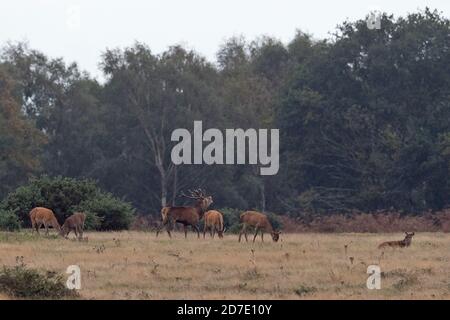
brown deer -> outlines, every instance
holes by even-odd
[[[45,234],[48,235],[49,233],[49,227],[51,226],[56,230],[60,231],[60,226],[52,210],[42,207],[37,207],[32,209],[29,214],[32,226],[32,233],[36,230],[39,235],[39,230],[42,225],[44,225],[46,232]]]
[[[181,196],[196,200],[196,203],[194,207],[188,207],[184,206],[178,207],[171,207],[169,206],[162,208],[161,213],[162,219],[162,223],[157,230],[157,237],[162,229],[165,225],[169,237],[171,237],[170,228],[174,226],[175,223],[179,223],[183,225],[184,228],[185,238],[187,238],[187,227],[190,226],[197,232],[198,238],[200,237],[200,232],[197,225],[200,220],[202,219],[204,214],[207,209],[213,202],[212,196],[206,196],[204,192],[200,188],[193,191],[189,191],[189,195],[182,193]]]
[[[254,243],[259,231],[261,232],[261,239],[263,243],[263,237],[264,231],[270,232],[271,235],[274,242],[278,242],[281,231],[274,231],[274,230],[267,216],[264,214],[254,211],[246,211],[240,215],[240,221],[243,225],[242,229],[239,235],[239,242],[241,241],[241,237],[244,232],[245,238],[248,242],[246,229],[249,225],[255,228],[255,233],[253,239]]]
[[[60,235],[67,239],[68,236],[71,231],[74,231],[76,237],[80,240],[83,238],[84,225],[86,217],[86,214],[78,212],[76,213],[75,213],[71,216],[67,218],[62,226],[60,231]]]
[[[381,243],[378,247],[380,249],[389,248],[387,247],[394,248],[398,247],[401,248],[408,247],[411,245],[412,239],[412,237],[416,234],[413,232],[411,233],[405,232],[405,237],[403,240],[397,241],[389,241]]]
[[[217,231],[219,238],[223,238],[223,233],[226,231],[224,227],[223,214],[218,211],[214,210],[210,210],[205,213],[204,218],[204,227],[203,238],[205,238],[206,231],[209,229],[211,237],[214,238],[215,234],[216,230]]]

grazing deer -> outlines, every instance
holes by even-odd
[[[219,238],[223,238],[223,234],[226,230],[224,227],[223,215],[218,211],[214,210],[210,210],[205,213],[204,218],[204,227],[203,238],[205,238],[206,231],[209,229],[211,237],[214,238],[215,234],[216,230],[217,231]]]
[[[405,232],[405,237],[403,240],[397,241],[389,241],[381,243],[378,247],[379,249],[383,249],[388,247],[393,248],[397,247],[402,248],[411,246],[412,238],[415,234],[414,232],[411,233]]]
[[[75,213],[71,216],[67,218],[62,226],[59,234],[65,238],[67,238],[70,232],[74,231],[76,237],[80,240],[83,238],[83,233],[85,220],[86,218],[86,214],[79,212]]]
[[[39,230],[42,225],[44,225],[46,232],[45,234],[48,236],[49,232],[48,228],[51,226],[56,230],[60,231],[60,226],[52,210],[45,208],[41,207],[37,207],[32,209],[29,214],[32,226],[32,234],[36,230],[39,235]]]
[[[274,231],[272,226],[267,216],[261,213],[254,211],[246,211],[240,215],[240,221],[243,225],[242,229],[239,235],[239,242],[241,241],[241,237],[244,232],[245,238],[248,242],[246,229],[249,225],[255,227],[255,233],[253,238],[253,242],[255,242],[256,237],[259,231],[261,232],[261,239],[263,243],[263,235],[264,231],[270,232],[271,235],[274,242],[278,242],[281,231]]]
[[[198,189],[193,191],[189,191],[189,195],[182,193],[181,196],[196,200],[196,203],[194,207],[187,207],[183,206],[179,207],[171,207],[169,206],[162,208],[161,213],[162,219],[162,223],[157,230],[157,237],[164,225],[169,236],[171,238],[170,227],[174,227],[175,222],[182,224],[184,228],[185,238],[187,238],[187,226],[191,226],[197,233],[199,239],[200,235],[200,232],[197,225],[200,220],[202,219],[204,214],[207,209],[213,202],[212,196],[206,196],[204,192],[200,189]]]

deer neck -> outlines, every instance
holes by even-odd
[[[56,219],[56,217],[52,222],[54,228],[58,230],[61,230],[61,226],[60,225]]]
[[[205,214],[206,209],[204,208],[203,201],[198,201],[195,206],[195,208],[200,218],[203,218],[204,212]]]

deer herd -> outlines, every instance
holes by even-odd
[[[157,237],[164,226],[171,239],[171,230],[177,223],[182,225],[184,230],[185,238],[187,238],[187,228],[190,226],[193,230],[197,232],[197,237],[200,238],[200,231],[197,224],[203,219],[204,223],[203,238],[205,238],[206,232],[209,231],[211,237],[214,238],[216,231],[219,238],[223,238],[223,235],[226,230],[222,213],[216,210],[207,210],[213,202],[212,196],[207,196],[200,188],[189,192],[189,194],[182,193],[181,196],[195,200],[194,206],[166,206],[161,209],[161,223],[156,232]],[[76,237],[80,240],[82,239],[86,216],[84,213],[78,212],[67,218],[61,227],[52,210],[42,207],[37,207],[31,210],[29,214],[33,232],[36,231],[39,235],[39,229],[44,225],[47,236],[49,232],[49,227],[56,229],[61,236],[67,239],[70,232],[74,231]],[[264,241],[264,232],[268,232],[271,236],[274,242],[278,242],[281,231],[275,231],[266,214],[255,211],[245,211],[240,216],[240,221],[242,228],[239,234],[238,242],[241,242],[242,234],[248,242],[247,233],[248,226],[254,228],[253,242],[254,243],[259,232],[263,243]],[[404,240],[383,242],[378,247],[379,249],[392,248],[404,248],[410,246],[415,233],[406,232]]]
[[[43,225],[46,231],[46,235],[48,235],[50,226],[57,230],[62,237],[67,238],[70,232],[74,231],[75,235],[78,239],[82,239],[86,214],[78,212],[67,218],[61,227],[58,222],[52,210],[45,208],[41,207],[37,207],[32,209],[29,214],[31,222],[33,232],[36,231],[39,235],[39,230]]]

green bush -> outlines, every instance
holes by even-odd
[[[115,230],[128,229],[135,215],[135,211],[131,204],[119,200],[108,194],[104,194],[82,202],[76,207],[76,211],[86,212],[87,216],[87,225],[91,224],[90,227],[100,230]]]
[[[83,212],[86,214],[85,227],[86,230],[98,230],[102,229],[102,224],[103,218],[98,216],[95,212],[88,211],[82,210],[75,210],[78,212]]]
[[[12,211],[0,209],[0,230],[7,231],[15,231],[20,229],[20,222],[16,214]]]
[[[217,210],[219,211],[223,214],[224,220],[224,225],[227,229],[226,233],[238,233],[240,229],[240,223],[239,218],[240,220],[240,215],[243,211],[238,209],[226,208],[225,208]]]
[[[112,195],[102,192],[93,180],[80,180],[64,177],[52,177],[44,176],[38,179],[32,179],[28,185],[22,186],[15,191],[9,194],[3,202],[2,207],[9,212],[14,212],[22,226],[27,227],[31,227],[29,213],[33,207],[45,207],[53,210],[59,223],[62,224],[66,218],[78,210],[87,213],[86,229],[117,230],[128,228],[129,222],[134,214],[134,210],[131,205],[114,198]]]
[[[14,267],[8,267],[4,266],[0,271],[0,292],[3,292],[12,297],[18,298],[39,299],[50,299],[73,298],[77,297],[79,295],[74,291],[69,289],[65,286],[65,282],[63,276],[53,272],[40,273],[39,271],[32,269],[28,269],[23,263]]]

